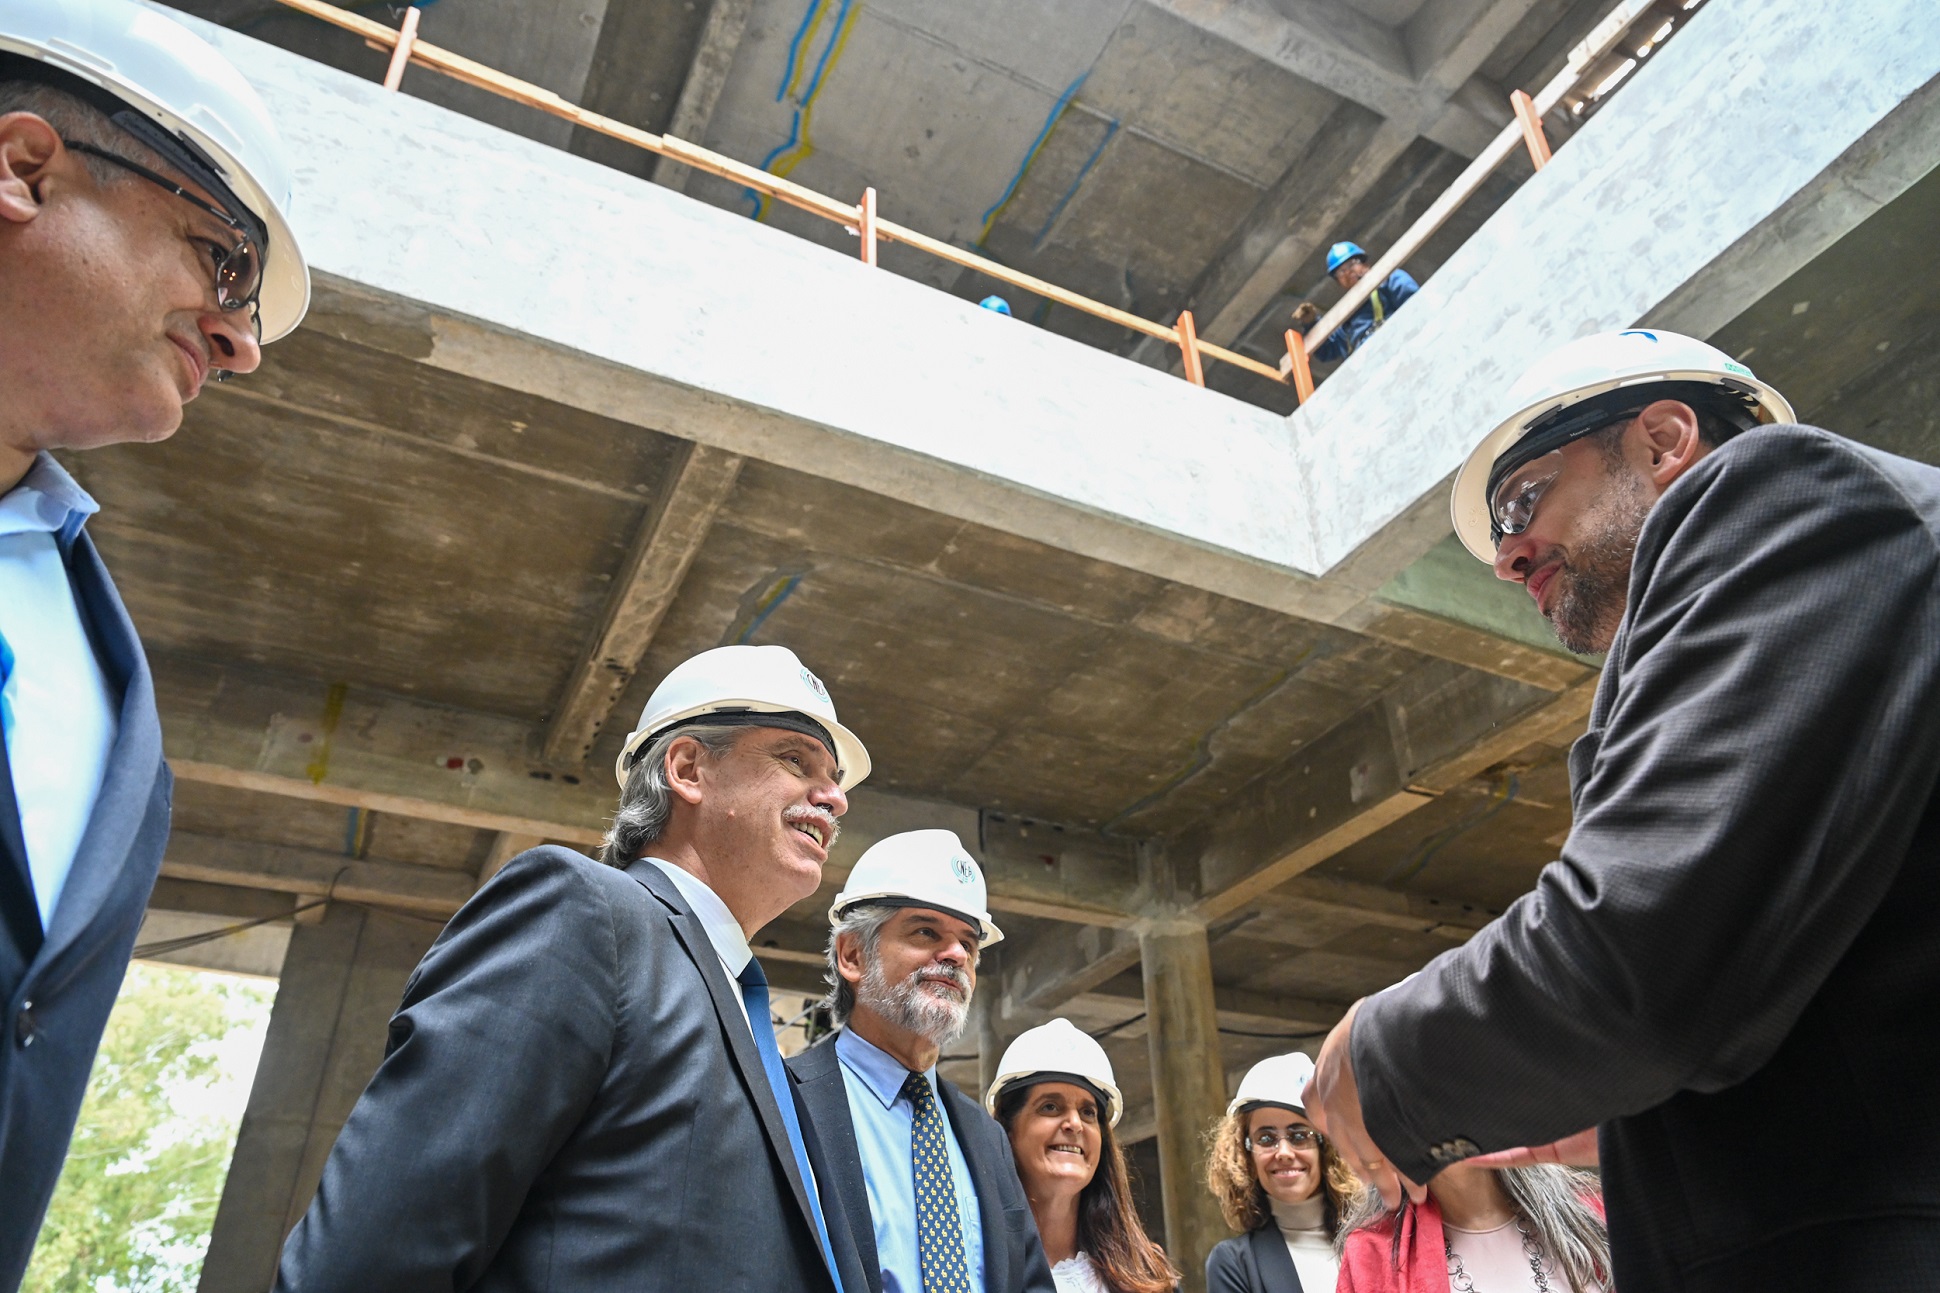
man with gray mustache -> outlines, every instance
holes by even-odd
[[[938,1056],[964,1029],[981,950],[1003,937],[989,917],[983,873],[953,832],[933,828],[889,836],[864,852],[832,906],[828,954],[832,1012],[841,1032],[789,1061],[805,1103],[829,1156],[831,1180],[872,1293],[1052,1293],[1054,1285],[1005,1134],[976,1101],[936,1075]]]
[[[386,1056],[337,1140],[313,1205],[284,1248],[277,1289],[379,1293],[440,1289],[757,1290],[793,1293],[863,1293],[867,1284],[824,1158],[776,1046],[765,977],[748,941],[766,924],[817,889],[847,794],[871,769],[862,743],[840,723],[822,682],[783,646],[726,646],[689,658],[659,684],[619,756],[621,800],[599,861],[549,845],[516,856],[455,917],[415,971],[390,1030]]]

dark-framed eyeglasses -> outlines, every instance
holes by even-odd
[[[1308,1127],[1292,1127],[1283,1132],[1270,1128],[1264,1128],[1245,1137],[1243,1143],[1250,1152],[1272,1154],[1283,1145],[1296,1151],[1311,1146],[1317,1148],[1325,1144],[1325,1139],[1318,1130]]]
[[[124,169],[160,187],[212,216],[236,234],[239,240],[227,249],[210,242],[211,267],[218,307],[228,313],[248,308],[253,331],[260,337],[261,327],[257,307],[262,286],[263,256],[244,224],[230,213],[203,199],[166,177],[125,157],[84,142],[63,140],[69,149],[99,158]]]

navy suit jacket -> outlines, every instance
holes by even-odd
[[[1017,1174],[1009,1141],[1001,1127],[975,1102],[948,1081],[938,1081],[942,1103],[976,1189],[982,1221],[986,1293],[1054,1293],[1054,1286],[1033,1216]],[[851,1229],[850,1239],[867,1273],[867,1293],[881,1293],[882,1283],[870,1207],[842,1068],[832,1036],[787,1060],[831,1164],[823,1177],[823,1196],[836,1195]],[[852,1285],[847,1293],[865,1293]]]
[[[72,586],[103,671],[120,696],[118,731],[95,806],[45,937],[37,948],[24,946],[8,927],[38,928],[38,910],[20,911],[18,890],[7,890],[5,920],[0,922],[0,992],[7,1005],[0,1037],[0,1293],[11,1293],[20,1283],[62,1166],[99,1041],[121,984],[168,838],[172,780],[166,767],[152,681],[138,636],[89,537],[81,530],[62,548]],[[0,866],[25,868],[18,810],[4,762],[0,760]]]
[[[338,1137],[312,1205],[284,1247],[276,1289],[338,1293],[429,1293],[433,1290],[744,1290],[827,1293],[834,1285],[812,1227],[806,1189],[733,986],[702,926],[676,888],[650,861],[615,870],[563,847],[545,846],[517,856],[461,909],[415,970],[390,1029],[386,1056]],[[837,1199],[823,1204],[846,1293],[866,1289]],[[811,1127],[803,1120],[812,1169],[828,1179]]]

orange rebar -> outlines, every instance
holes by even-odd
[[[416,43],[421,14],[420,9],[414,4],[406,8],[383,82],[385,90],[394,92],[398,90],[405,70],[410,61],[412,50]]]
[[[1510,96],[1514,113],[1521,126],[1525,143],[1535,169],[1539,171],[1551,160],[1552,154],[1541,120],[1531,96],[1521,89],[1516,89]]]
[[[1303,404],[1315,391],[1309,358],[1301,335],[1291,328],[1285,331],[1285,341],[1289,358],[1289,371],[1298,401]]]
[[[1177,339],[1181,349],[1186,378],[1195,385],[1203,387],[1205,383],[1195,323],[1191,311],[1187,310],[1180,313],[1177,324]]]
[[[858,211],[858,231],[861,241],[861,259],[868,266],[874,267],[878,264],[877,243],[877,191],[872,187],[866,187]]]

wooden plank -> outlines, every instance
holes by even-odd
[[[1511,104],[1525,141],[1534,169],[1540,171],[1550,162],[1552,153],[1539,116],[1535,112],[1532,98],[1524,91],[1516,88],[1511,94]]]
[[[691,443],[673,470],[661,500],[637,532],[588,654],[581,659],[556,708],[542,747],[545,760],[563,766],[581,766],[613,708],[627,688],[741,470],[743,458],[716,448]]]

